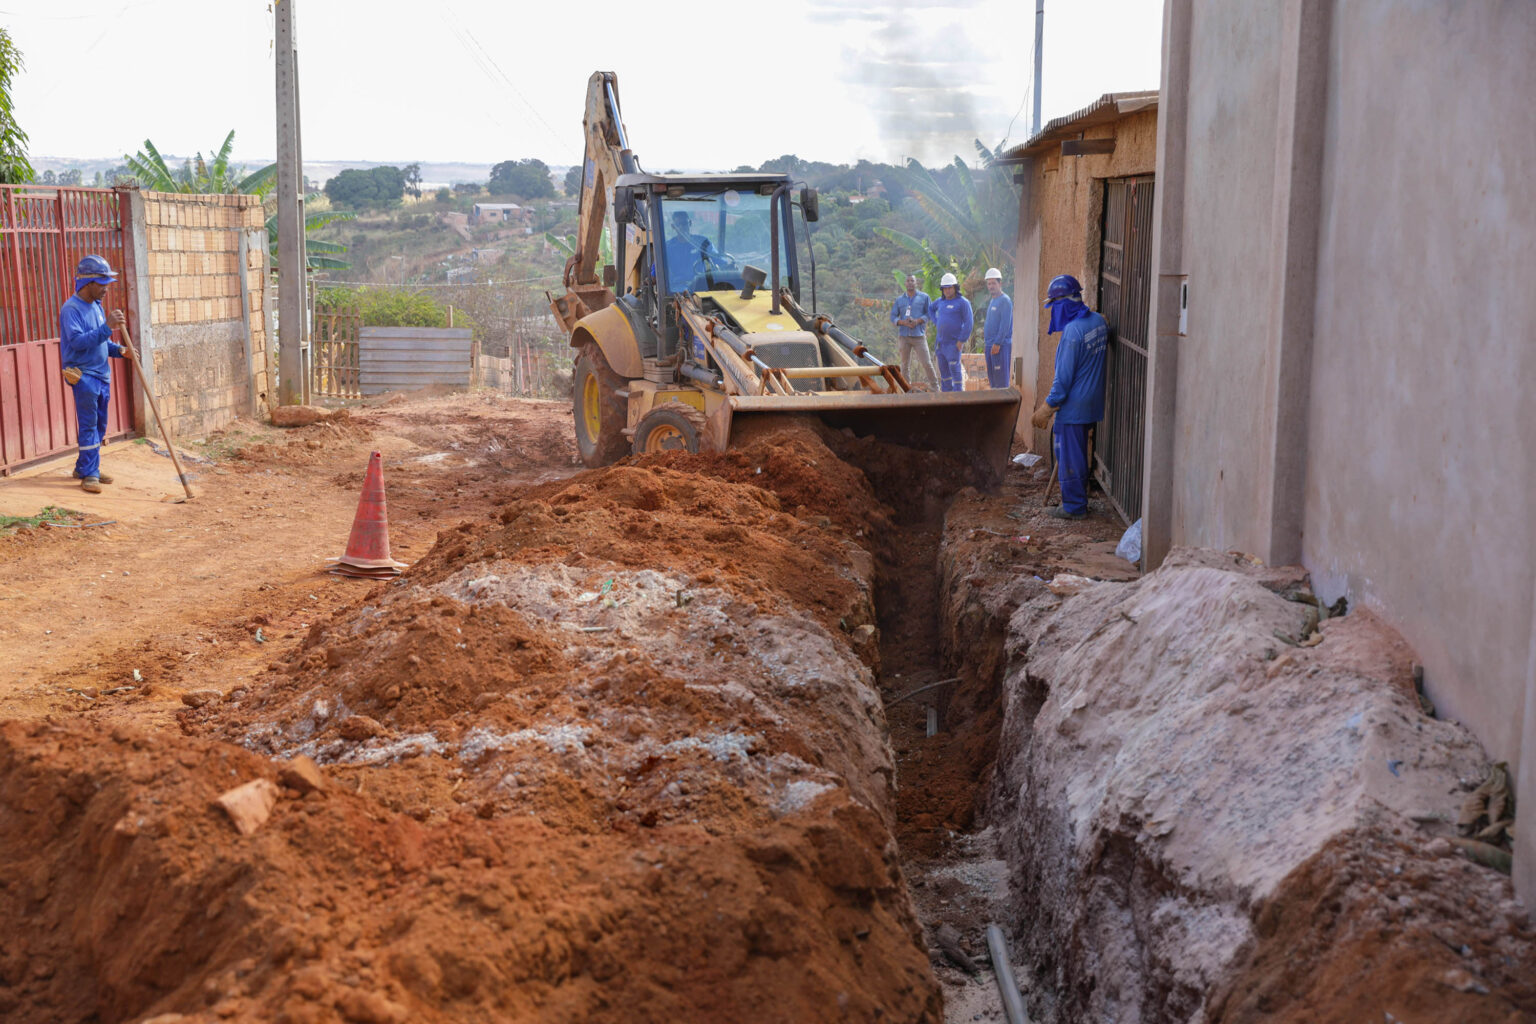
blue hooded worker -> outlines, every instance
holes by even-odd
[[[936,352],[941,391],[964,391],[964,373],[961,361],[961,346],[970,338],[974,325],[974,315],[970,302],[959,291],[956,276],[952,273],[945,273],[940,282],[941,297],[930,304],[929,316],[936,325]]]
[[[1031,419],[1034,426],[1042,430],[1051,425],[1054,415],[1053,443],[1062,495],[1061,505],[1048,510],[1049,516],[1077,521],[1087,516],[1088,430],[1103,417],[1105,366],[1108,333],[1106,320],[1083,304],[1080,283],[1071,275],[1059,275],[1050,282],[1044,307],[1051,313],[1048,333],[1062,333],[1055,355],[1055,372],[1052,388]]]
[[[73,472],[85,492],[100,493],[102,484],[113,479],[100,470],[100,451],[108,421],[111,375],[109,357],[135,358],[131,348],[111,341],[113,330],[126,326],[126,316],[119,308],[106,315],[101,304],[110,284],[118,278],[106,259],[98,255],[88,255],[79,262],[75,275],[75,292],[62,306],[59,315],[62,373],[72,387],[77,418],[79,455]]]
[[[985,272],[985,283],[990,296],[984,320],[983,345],[989,384],[994,389],[1007,388],[1010,382],[1013,318],[1013,305],[1011,299],[1002,289],[1002,275],[998,268],[992,267]]]

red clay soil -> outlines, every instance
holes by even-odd
[[[618,466],[535,487],[505,503],[497,520],[450,529],[402,580],[377,585],[311,627],[302,643],[257,679],[179,717],[184,736],[104,724],[11,723],[0,729],[0,858],[11,867],[0,890],[0,919],[30,923],[0,960],[0,1013],[6,1020],[131,1019],[175,1012],[185,1020],[348,1021],[636,1020],[939,1021],[939,996],[902,883],[893,836],[892,763],[872,671],[876,658],[869,525],[890,517],[861,478],[808,432],[711,459],[674,456]],[[285,790],[265,825],[242,837],[212,801],[241,782],[278,778],[283,759],[303,753],[323,764],[324,791]]]

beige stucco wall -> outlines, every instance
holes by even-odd
[[[1495,759],[1509,760],[1526,803],[1536,799],[1536,530],[1536,406],[1525,392],[1536,379],[1536,213],[1522,172],[1536,165],[1536,4],[1515,0],[1469,5],[1447,0],[1290,0],[1274,5],[1236,5],[1217,0],[1169,0],[1165,15],[1164,150],[1159,169],[1158,287],[1147,494],[1148,553],[1155,559],[1172,543],[1238,548],[1275,561],[1303,560],[1325,599],[1343,594],[1380,612],[1405,634],[1424,664],[1428,692],[1441,714],[1469,724]],[[1536,903],[1536,829],[1519,829],[1515,874],[1527,905]],[[1189,284],[1188,336],[1178,338],[1171,298],[1185,275]]]
[[[1030,346],[1037,353],[1032,383],[1035,406],[1049,392],[1054,374],[1054,354],[1060,335],[1048,335],[1049,315],[1041,309],[1049,280],[1060,274],[1073,274],[1083,285],[1088,305],[1097,307],[1105,180],[1153,173],[1156,154],[1156,110],[1145,110],[1084,130],[1084,139],[1115,139],[1114,153],[1062,157],[1058,140],[1024,167],[1025,187],[1032,191],[1032,201],[1021,202],[1021,218],[1015,275],[1019,294],[1015,296],[1015,352]],[[1048,432],[1035,430],[1032,447],[1037,451],[1048,450]]]

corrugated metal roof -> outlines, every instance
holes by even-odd
[[[997,162],[1017,162],[1024,157],[1042,152],[1054,142],[1077,135],[1088,127],[1114,121],[1130,114],[1157,108],[1159,95],[1158,90],[1103,94],[1097,101],[1078,111],[1051,121],[1037,134],[1025,142],[1008,150],[997,158]]]

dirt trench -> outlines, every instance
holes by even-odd
[[[591,1020],[940,1021],[942,1001],[894,843],[899,813],[878,672],[883,655],[874,606],[879,564],[901,564],[937,536],[932,523],[967,472],[932,454],[905,455],[842,436],[790,431],[722,456],[667,456],[515,489],[496,499],[496,513],[447,529],[401,580],[371,586],[300,628],[258,610],[225,626],[236,639],[270,630],[275,660],[165,718],[164,696],[216,680],[218,660],[163,663],[145,701],[156,713],[46,714],[0,727],[1,921],[26,924],[0,957],[0,1010],[7,1020],[216,1021]],[[250,835],[239,834],[216,800],[251,784],[268,796]],[[257,466],[282,459],[282,449],[250,453]],[[876,494],[902,494],[899,512]]]

